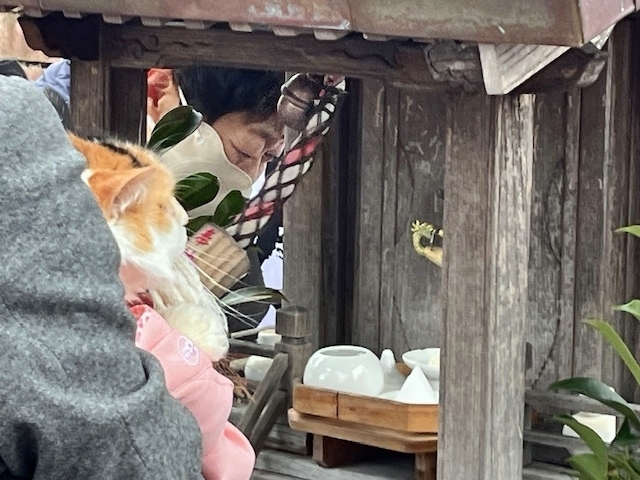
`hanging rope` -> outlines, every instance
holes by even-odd
[[[243,248],[250,246],[260,231],[265,227],[272,216],[290,198],[299,182],[312,166],[315,153],[329,130],[330,124],[336,113],[341,99],[344,95],[346,82],[342,77],[296,74],[283,85],[281,98],[278,105],[278,112],[287,126],[300,132],[286,153],[278,161],[273,171],[267,176],[262,190],[249,202],[244,210],[227,230]]]

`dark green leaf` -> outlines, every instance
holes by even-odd
[[[223,228],[229,225],[238,214],[242,212],[246,204],[246,200],[238,190],[233,190],[227,194],[223,200],[221,201],[216,210],[214,216],[214,223]]]
[[[213,216],[199,216],[189,221],[186,226],[187,232],[189,236],[193,235],[202,228],[205,224],[209,223],[213,223]]]
[[[636,380],[639,386],[640,384],[640,366],[632,354],[627,346],[613,327],[609,323],[597,320],[588,320],[584,322],[597,330],[598,330],[621,358]]]
[[[623,227],[616,230],[616,232],[629,233],[637,237],[640,237],[640,225],[630,225],[632,226]]]
[[[231,292],[224,296],[221,300],[222,303],[227,306],[232,306],[251,302],[272,303],[279,303],[283,301],[287,301],[283,294],[277,290],[265,287],[255,286],[251,287],[246,287]]]
[[[640,300],[635,299],[626,304],[617,306],[614,307],[614,310],[625,312],[633,315],[636,319],[640,320]]]
[[[630,420],[634,428],[640,429],[640,420],[634,412],[629,407],[626,401],[619,395],[602,382],[591,378],[578,377],[559,381],[553,384],[548,388],[551,390],[565,390],[570,392],[582,394],[588,397],[596,400],[614,409]]]
[[[157,123],[147,144],[148,148],[161,155],[193,133],[199,126],[202,120],[202,115],[190,106],[180,106],[170,111]]]
[[[633,427],[629,420],[630,419],[625,418],[615,438],[611,444],[622,447],[630,447],[640,445],[640,432]]]
[[[640,474],[640,458],[630,458],[629,460],[629,464],[636,473]]]
[[[185,210],[189,211],[206,204],[212,201],[218,193],[219,189],[219,182],[218,178],[211,174],[206,172],[201,172],[190,176],[180,181],[176,186],[176,198]]]
[[[601,460],[595,454],[587,453],[585,454],[576,455],[569,458],[569,462],[574,469],[579,473],[582,480],[607,480],[608,463]]]
[[[580,423],[574,418],[568,415],[560,415],[555,417],[558,421],[568,426],[576,432],[598,459],[600,461],[605,464],[607,463],[608,450],[606,444],[596,432],[587,426]]]

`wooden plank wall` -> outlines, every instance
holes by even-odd
[[[439,341],[442,306],[439,292],[441,275],[440,269],[415,253],[412,246],[410,228],[412,222],[418,219],[441,225],[443,217],[443,201],[445,146],[447,122],[447,97],[440,95],[418,94],[396,89],[385,89],[379,82],[365,81],[362,87],[362,113],[360,177],[357,212],[358,216],[356,250],[356,285],[354,290],[353,341],[377,351],[390,347],[398,354],[410,349],[438,345]]]
[[[595,316],[613,320],[636,353],[640,354],[638,323],[623,315],[611,315],[610,306],[638,296],[638,242],[612,230],[638,220],[638,113],[640,109],[638,90],[638,61],[630,44],[639,45],[634,21],[623,21],[616,29],[608,47],[611,57],[606,70],[594,85],[581,91],[544,93],[536,96],[534,119],[534,153],[527,321],[527,339],[533,346],[533,367],[527,371],[527,385],[544,390],[552,381],[574,374],[601,377],[630,399],[640,400],[627,372],[594,332],[582,324],[583,319]],[[361,158],[357,213],[356,266],[353,311],[353,341],[377,351],[392,347],[398,356],[408,349],[438,345],[441,325],[440,271],[412,251],[409,231],[410,223],[416,219],[442,224],[443,165],[447,156],[443,143],[451,123],[450,99],[442,95],[386,88],[374,81],[362,81]]]
[[[409,228],[415,219],[441,224],[443,217],[445,139],[452,126],[451,98],[447,95],[384,87],[379,80],[363,80],[358,88],[350,88],[352,107],[323,153],[331,158],[316,167],[287,206],[285,214],[287,254],[284,291],[293,302],[309,307],[316,322],[315,345],[352,341],[378,351],[391,347],[398,356],[406,350],[439,344],[442,318],[441,271],[413,252]],[[636,24],[631,20],[620,23],[610,42],[611,61],[596,84],[582,91],[539,94],[536,99],[534,118],[534,153],[530,256],[528,277],[527,338],[533,345],[533,366],[527,373],[527,384],[543,390],[551,381],[574,373],[602,376],[628,396],[633,393],[628,375],[595,334],[580,324],[582,319],[595,315],[613,318],[639,354],[638,325],[622,316],[609,316],[609,306],[637,295],[638,243],[623,235],[612,235],[612,229],[638,219],[638,190],[637,145],[640,104],[637,81],[638,62],[631,44],[638,45]],[[144,93],[133,87],[144,85],[143,71],[114,69],[102,62],[74,62],[72,70],[73,116],[82,135],[101,135],[110,132],[135,141],[143,123]]]

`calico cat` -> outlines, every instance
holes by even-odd
[[[206,290],[199,278],[196,268],[184,254],[187,242],[186,224],[189,216],[174,197],[175,181],[169,171],[159,162],[151,151],[133,144],[115,141],[88,140],[69,134],[72,145],[86,158],[87,166],[81,177],[92,191],[117,242],[121,253],[120,277],[125,287],[125,300],[132,305],[151,295],[155,308],[171,326],[182,331],[213,359],[221,358],[228,349],[228,327],[225,315],[212,294]],[[211,322],[202,322],[203,318],[211,317]]]

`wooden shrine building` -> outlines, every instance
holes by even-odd
[[[21,15],[21,24],[30,46],[50,56],[72,58],[72,111],[80,132],[88,135],[109,133],[137,141],[144,130],[147,67],[178,67],[193,63],[295,72],[338,73],[348,75],[348,98],[319,160],[285,207],[285,296],[312,312],[314,346],[350,342],[379,352],[390,347],[398,354],[410,349],[441,345],[443,350],[437,479],[442,480],[499,480],[565,478],[555,466],[547,466],[533,445],[556,445],[545,434],[532,429],[528,409],[561,405],[566,398],[544,391],[552,381],[574,375],[591,375],[612,385],[628,400],[640,401],[632,379],[611,351],[580,321],[594,316],[613,320],[637,356],[640,350],[638,323],[611,313],[611,306],[628,300],[638,293],[639,245],[613,230],[639,220],[640,95],[640,33],[634,0],[487,0],[467,1],[353,0],[181,0],[0,0],[0,5]],[[446,233],[442,270],[416,255],[411,244],[410,228],[415,219],[441,225]]]

